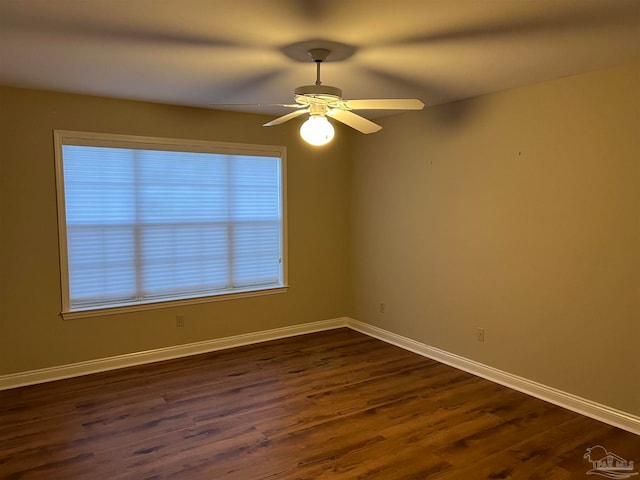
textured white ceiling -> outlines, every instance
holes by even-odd
[[[417,97],[428,106],[619,64],[639,58],[640,34],[640,0],[0,0],[0,84],[205,107],[212,103],[291,103],[294,87],[315,82],[315,65],[295,60],[286,54],[288,45],[320,38],[353,46],[353,55],[342,61],[323,64],[322,83],[342,88],[345,99]],[[248,111],[282,113],[279,109],[252,108]]]

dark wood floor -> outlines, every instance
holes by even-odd
[[[339,329],[181,359],[0,392],[0,479],[239,479],[483,479],[487,478],[550,479],[586,478],[590,465],[583,457],[587,448],[598,444],[640,465],[640,437],[590,419],[346,329]]]

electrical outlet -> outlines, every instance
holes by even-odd
[[[181,327],[185,326],[185,319],[184,315],[180,314],[178,315],[176,315],[176,327]]]
[[[476,333],[476,338],[478,342],[485,342],[485,329],[483,328],[478,327]]]
[[[384,314],[385,312],[385,305],[384,303],[380,303],[379,306],[379,312]]]

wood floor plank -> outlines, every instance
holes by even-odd
[[[139,480],[144,479],[229,480],[372,479],[376,480],[518,478],[527,480],[585,478],[590,465],[583,457],[586,448],[599,444],[625,458],[640,463],[640,437],[615,428],[346,329],[338,329],[178,359],[0,392],[0,479]]]

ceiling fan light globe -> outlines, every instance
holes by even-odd
[[[303,123],[300,129],[300,134],[304,141],[315,146],[321,146],[327,144],[333,139],[335,132],[334,128],[325,116],[319,115],[312,115],[308,120]]]

